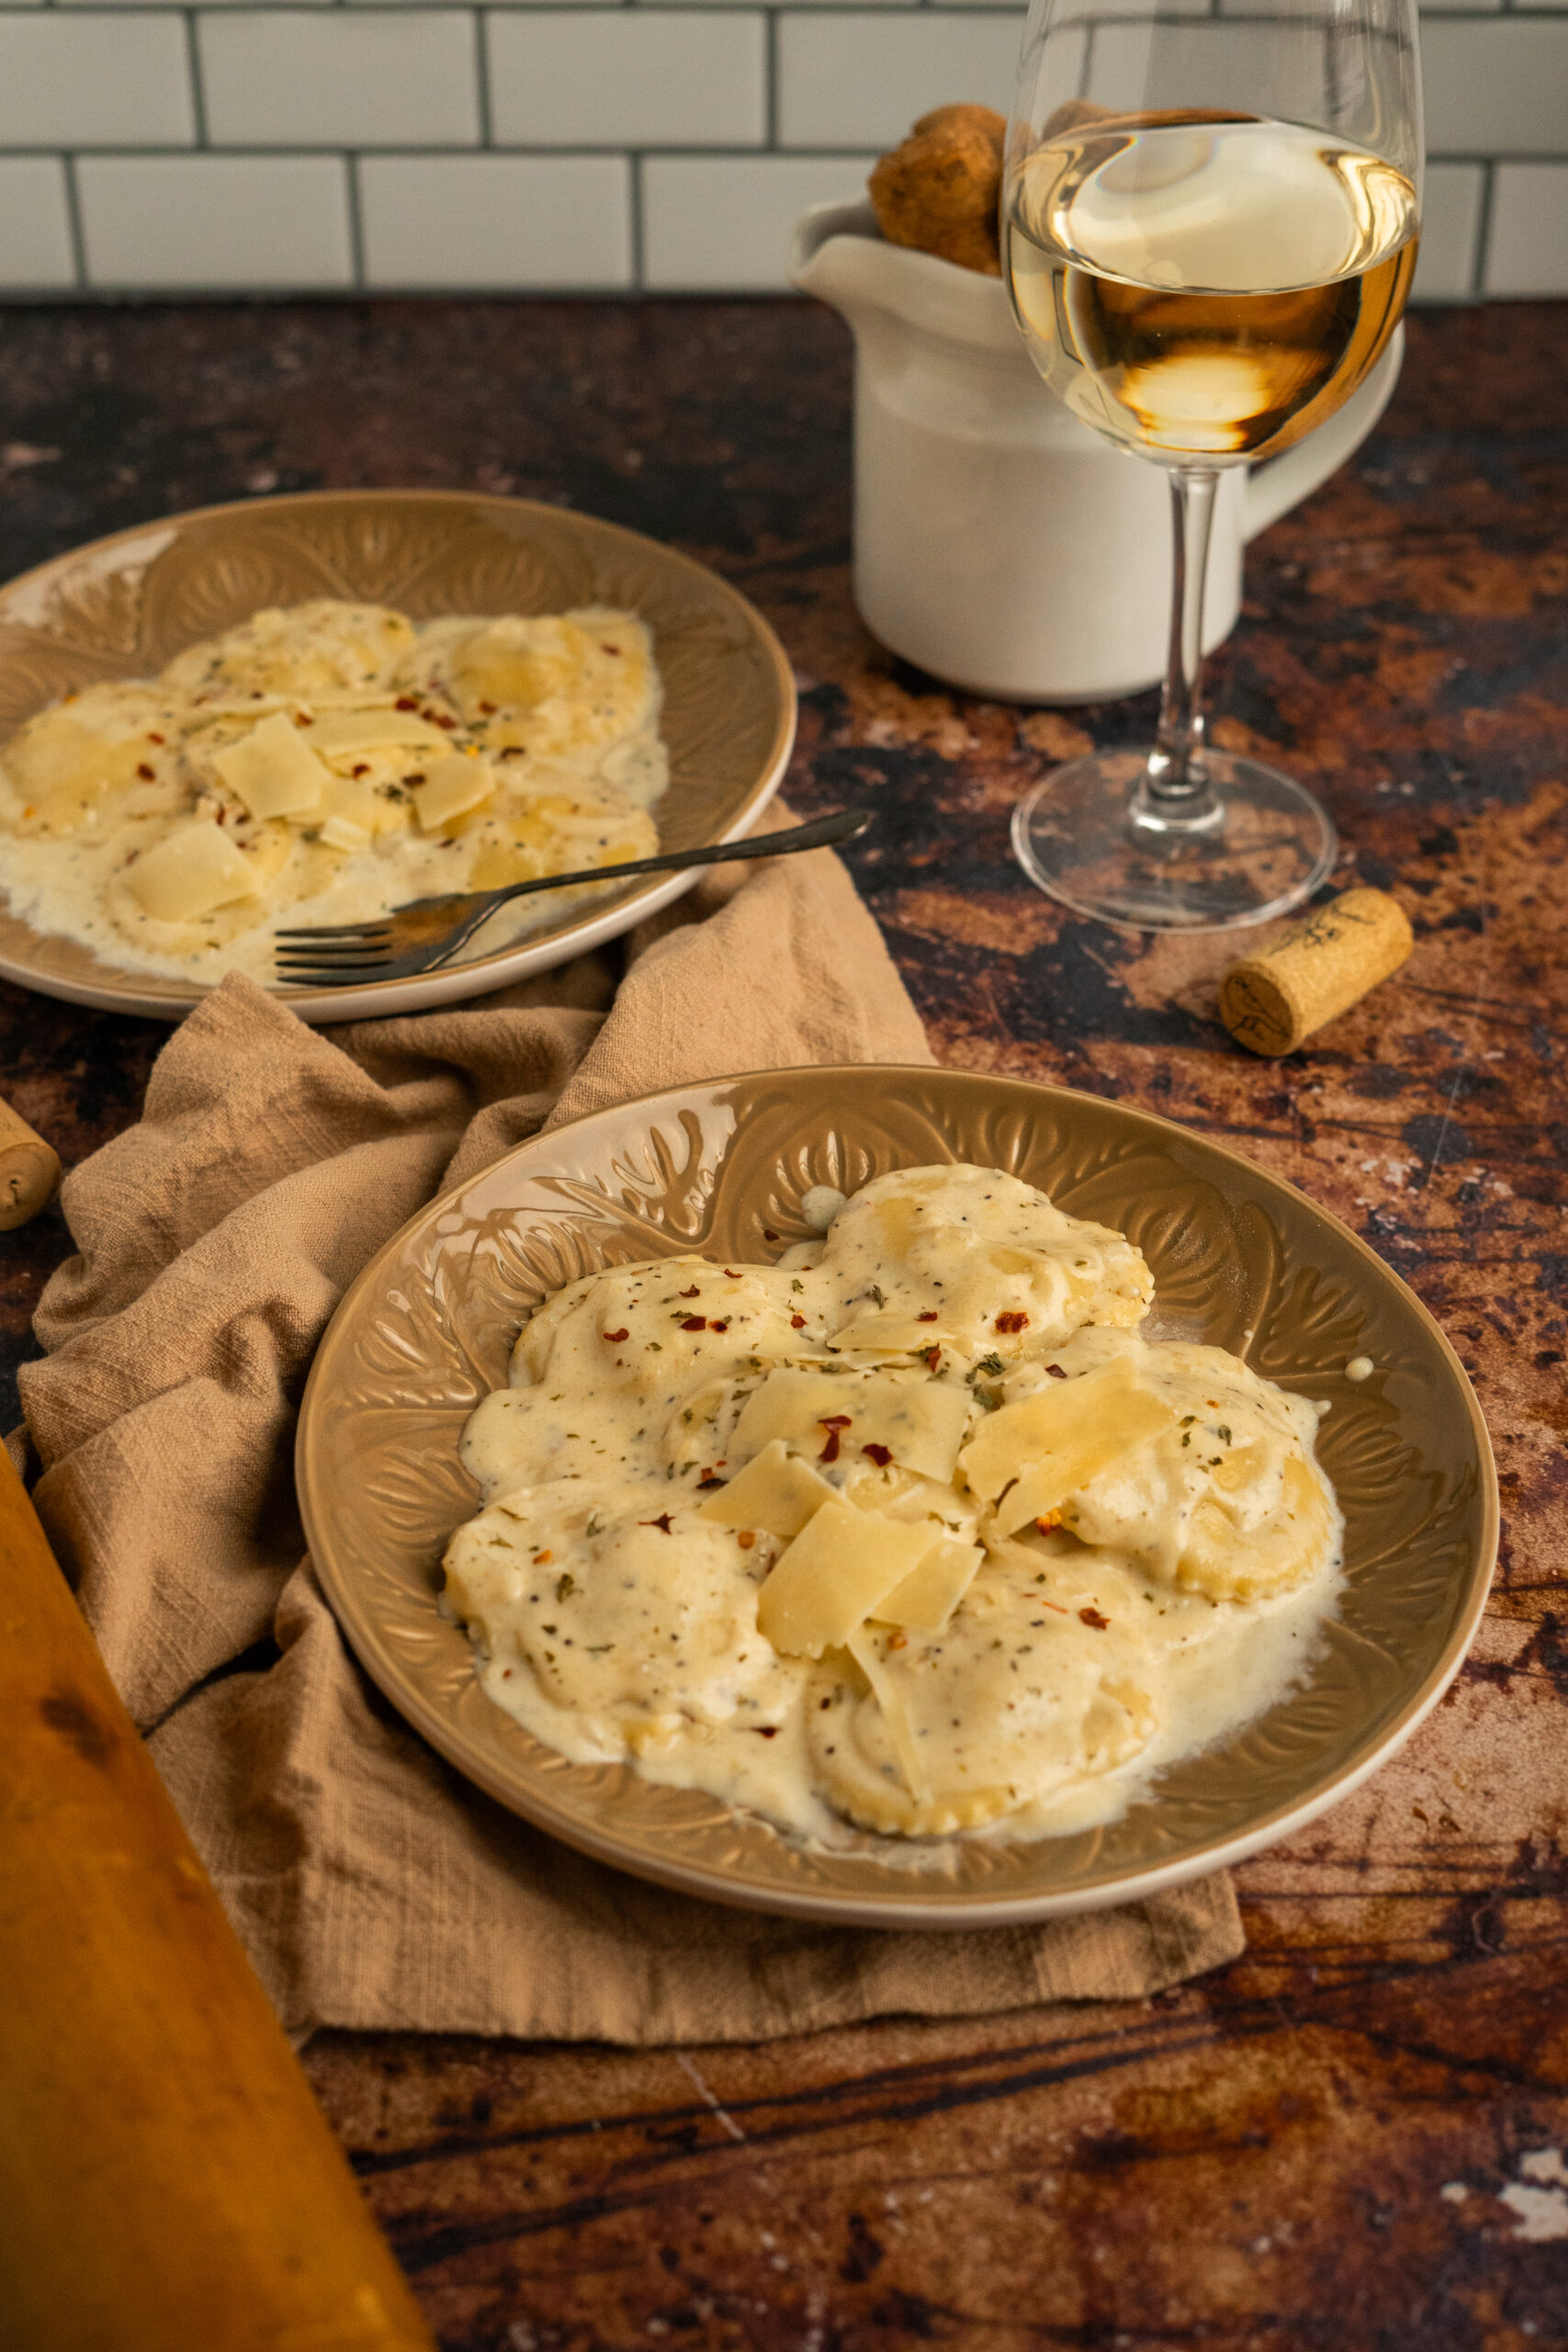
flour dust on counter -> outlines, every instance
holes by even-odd
[[[649,808],[666,787],[669,763],[659,731],[661,686],[648,628],[630,613],[594,606],[541,617],[453,616],[420,623],[389,607],[325,599],[269,609],[178,654],[155,679],[96,684],[38,714],[11,739],[0,759],[0,879],[12,912],[40,931],[73,938],[120,967],[214,980],[231,969],[272,980],[276,926],[368,922],[415,898],[470,890],[633,860],[659,848]],[[481,936],[481,953],[525,934],[601,887],[592,884],[500,910]]]
[[[444,1604],[468,1627],[485,1690],[538,1738],[575,1761],[626,1760],[652,1781],[705,1790],[798,1838],[829,1846],[870,1830],[889,1860],[928,1866],[954,1837],[1042,1838],[1114,1818],[1171,1763],[1227,1736],[1292,1689],[1309,1665],[1337,1592],[1342,1518],[1314,1453],[1316,1412],[1221,1349],[1140,1337],[1155,1288],[1143,1255],[1120,1234],[1066,1215],[1037,1189],[998,1170],[955,1165],[904,1170],[812,1204],[826,1230],[765,1267],[674,1256],[587,1275],[545,1301],[517,1339],[508,1384],[479,1403],[461,1442],[485,1505],[448,1543]]]

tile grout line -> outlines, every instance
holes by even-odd
[[[89,290],[85,234],[74,153],[65,153],[60,158],[63,170],[68,229],[77,290]]]
[[[485,152],[492,151],[494,147],[489,45],[490,12],[482,7],[473,12],[475,62],[479,103],[479,149]]]
[[[644,208],[643,154],[636,151],[627,153],[626,159],[628,168],[627,189],[632,290],[639,293],[644,292],[646,241]]]
[[[189,77],[196,149],[206,152],[209,146],[205,93],[201,64],[196,9],[188,6],[182,12],[185,26],[187,72]]]
[[[1490,247],[1496,172],[1496,159],[1488,158],[1483,161],[1482,194],[1476,226],[1471,274],[1471,300],[1479,301],[1484,298],[1490,258]]]
[[[764,54],[764,152],[779,153],[778,132],[780,89],[780,11],[774,6],[767,11]]]
[[[351,277],[354,291],[367,291],[363,224],[362,197],[359,170],[361,158],[355,151],[345,151],[342,159],[345,168],[345,193],[350,247]]]
[[[631,154],[686,161],[821,162],[876,160],[877,143],[801,142],[773,149],[758,144],[732,141],[695,144],[674,141],[634,149],[623,143],[592,144],[580,141],[555,145],[502,141],[486,150],[472,142],[439,141],[420,144],[337,143],[291,143],[282,141],[210,144],[199,149],[189,142],[158,142],[119,145],[105,141],[74,146],[11,144],[0,151],[0,160],[62,160],[69,156],[136,160],[171,160],[200,153],[225,159],[341,159],[349,154],[399,160],[475,157],[484,153],[537,162],[624,158]],[[1427,156],[1427,167],[1474,167],[1489,173],[1503,165],[1568,169],[1568,152],[1522,151],[1500,156],[1447,151]]]

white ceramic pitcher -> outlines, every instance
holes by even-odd
[[[868,202],[818,205],[803,216],[792,239],[791,282],[842,312],[856,337],[853,537],[855,600],[869,628],[888,648],[940,678],[986,695],[1060,704],[1113,699],[1154,684],[1164,673],[1170,599],[1169,492],[1161,468],[1123,455],[1082,424],[1043,385],[1027,355],[1000,281],[882,240]],[[1367,436],[1391,396],[1403,356],[1402,330],[1373,373],[1342,410],[1291,450],[1254,470],[1227,469],[1217,500],[1205,605],[1205,645],[1220,643],[1238,616],[1245,542],[1320,485]]]

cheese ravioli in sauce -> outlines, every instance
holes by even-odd
[[[276,927],[367,922],[409,900],[632,861],[659,848],[649,806],[666,788],[669,763],[659,729],[661,690],[649,629],[630,613],[592,606],[551,616],[452,616],[422,624],[389,607],[321,598],[268,609],[179,653],[154,681],[96,684],[38,713],[6,743],[0,763],[0,877],[14,912],[40,931],[73,937],[118,966],[211,980],[231,968],[273,979]],[[599,888],[590,882],[497,910],[474,953],[508,944]]]
[[[1114,1816],[1168,1762],[1227,1735],[1298,1679],[1336,1595],[1340,1515],[1314,1453],[1316,1413],[1221,1350],[1142,1337],[1154,1282],[1136,1247],[1004,1172],[955,1164],[876,1177],[840,1207],[821,1241],[793,1246],[770,1268],[675,1256],[588,1275],[545,1301],[515,1343],[509,1385],[484,1399],[464,1430],[462,1456],[486,1499],[446,1552],[446,1605],[469,1627],[485,1690],[541,1738],[578,1760],[628,1758],[652,1779],[706,1790],[795,1834],[832,1844],[861,1829],[903,1841],[1049,1835]]]

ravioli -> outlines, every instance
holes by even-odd
[[[545,616],[455,616],[421,624],[389,606],[322,599],[270,609],[175,656],[158,679],[97,684],[41,712],[13,737],[0,761],[0,879],[14,911],[39,930],[73,937],[122,967],[209,979],[231,968],[271,981],[276,928],[368,921],[413,898],[484,888],[630,861],[658,850],[652,808],[669,780],[659,725],[662,691],[649,630],[634,615],[600,606]],[[552,920],[596,888],[592,882],[502,910],[481,937],[481,953]]]
[[[824,1238],[764,1268],[675,1256],[586,1275],[544,1302],[517,1339],[508,1386],[485,1398],[466,1426],[461,1453],[486,1501],[446,1550],[446,1606],[468,1627],[486,1690],[541,1737],[572,1757],[629,1758],[648,1776],[744,1804],[788,1833],[832,1843],[869,1833],[926,1853],[953,1837],[1032,1837],[1111,1816],[1166,1763],[1258,1713],[1298,1675],[1335,1595],[1340,1516],[1314,1452],[1316,1413],[1221,1351],[1143,1337],[1154,1283],[1126,1238],[1071,1216],[1012,1175],[961,1165],[897,1171],[875,1179],[840,1208]]]

